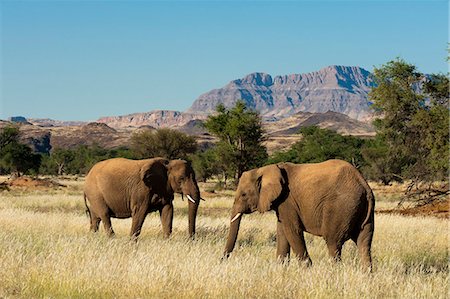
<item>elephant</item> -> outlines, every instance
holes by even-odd
[[[193,238],[195,231],[195,223],[200,200],[200,191],[195,178],[195,174],[190,164],[183,160],[169,160],[162,158],[155,158],[140,160],[133,160],[122,158],[114,158],[99,162],[93,166],[86,177],[84,188],[84,196],[87,212],[90,216],[90,231],[97,232],[101,220],[108,235],[114,234],[110,218],[132,218],[130,237],[137,238],[140,234],[143,223],[148,212],[159,211],[164,236],[169,237],[172,231],[173,215],[173,203],[174,193],[185,195],[188,199],[189,236]]]
[[[244,172],[239,181],[231,214],[231,222],[223,258],[228,258],[234,248],[236,241],[242,216],[257,211],[263,213],[270,210],[274,210],[277,217],[277,257],[282,260],[288,260],[291,247],[296,258],[308,265],[312,265],[304,240],[304,232],[323,237],[327,244],[329,255],[336,261],[340,261],[342,246],[347,240],[352,239],[357,245],[362,266],[371,271],[372,267],[371,246],[374,230],[374,217],[375,199],[371,189],[359,171],[349,163],[341,160],[329,160],[321,163],[295,164],[287,162],[269,165]]]

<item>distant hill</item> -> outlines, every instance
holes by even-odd
[[[240,99],[244,100],[248,107],[258,110],[266,118],[283,118],[299,112],[322,112],[332,111],[345,114],[354,119],[365,120],[370,116],[368,97],[369,90],[375,85],[371,73],[359,67],[339,66],[329,66],[316,72],[278,76],[273,77],[265,73],[252,73],[243,78],[234,80],[222,88],[212,90],[201,95],[186,112],[193,113],[211,113],[218,104],[224,104],[226,108],[233,106]]]
[[[101,123],[91,123],[81,126],[52,126],[46,127],[29,124],[21,124],[15,123],[19,128],[21,132],[21,137],[22,141],[30,145],[36,152],[47,153],[52,149],[59,148],[74,148],[80,145],[98,145],[107,148],[115,148],[128,145],[129,138],[131,134],[125,131],[119,131],[109,127],[105,124]],[[0,128],[13,124],[11,122],[1,121]]]
[[[289,117],[273,122],[264,122],[264,126],[269,133],[273,135],[284,135],[297,134],[300,128],[310,126],[318,126],[318,127],[332,130],[344,135],[373,136],[375,133],[374,128],[368,124],[351,118],[346,115],[337,112],[327,111],[329,112],[321,113],[299,112]]]
[[[182,126],[188,123],[189,121],[199,119],[206,119],[208,115],[193,113],[185,113],[177,111],[165,110],[155,110],[150,112],[136,113],[127,115],[119,116],[114,116],[102,117],[97,120],[97,122],[104,123],[111,127],[116,128],[138,127],[146,125],[149,125],[155,128],[166,127],[173,127]]]
[[[38,119],[30,118],[26,120],[32,124],[37,126],[46,127],[55,127],[76,126],[81,126],[86,124],[89,122],[79,121],[67,121],[55,120],[48,118],[42,119],[36,118]]]

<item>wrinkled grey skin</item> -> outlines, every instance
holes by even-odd
[[[248,214],[258,211],[262,213],[271,210],[275,211],[278,219],[277,224],[277,257],[284,260],[289,257],[291,247],[296,257],[310,266],[311,261],[307,251],[303,233],[307,232],[325,239],[330,256],[336,260],[340,260],[342,246],[346,240],[352,239],[357,245],[363,266],[371,270],[371,245],[374,229],[374,207],[375,203],[372,191],[358,170],[348,163],[340,160],[330,160],[325,162],[313,164],[300,164],[286,163],[274,164],[245,172],[240,179],[231,213],[232,220],[224,254],[225,259],[233,251],[238,233],[242,214]]]
[[[170,161],[162,158],[156,158],[141,160],[132,160],[121,158],[116,158],[99,162],[92,167],[87,176],[84,187],[86,206],[91,218],[91,231],[97,232],[101,220],[108,235],[114,234],[110,218],[132,218],[132,225],[130,234],[134,239],[140,234],[143,223],[147,213],[159,210],[164,237],[169,237],[172,231],[173,215],[173,203],[174,193],[179,193],[185,196],[189,195],[195,203],[188,200],[189,234],[192,238],[195,233],[195,222],[200,199],[200,193],[192,167],[185,160],[174,160]]]

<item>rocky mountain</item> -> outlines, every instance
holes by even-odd
[[[120,116],[102,117],[97,120],[97,122],[106,124],[111,127],[116,128],[138,127],[145,126],[151,126],[155,128],[166,127],[175,127],[182,126],[193,120],[199,120],[206,119],[207,115],[203,114],[193,113],[185,113],[177,111],[165,110],[155,110],[149,112],[141,113],[137,113],[126,115]]]
[[[266,118],[277,119],[292,115],[298,112],[323,112],[332,111],[345,114],[354,119],[365,120],[370,116],[368,94],[371,88],[375,84],[370,73],[359,67],[335,66],[329,66],[316,72],[278,76],[273,77],[265,73],[252,73],[241,79],[234,80],[222,88],[212,90],[199,96],[199,97],[186,112],[193,113],[209,113],[215,110],[216,106],[221,103],[230,108],[240,99],[244,100],[248,107],[258,110]]]

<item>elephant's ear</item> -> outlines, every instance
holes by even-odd
[[[140,172],[141,178],[145,185],[158,193],[162,192],[166,188],[168,179],[167,172],[167,166],[170,162],[168,160],[161,158],[150,159],[150,161],[142,167]]]
[[[273,202],[281,196],[285,182],[282,173],[280,169],[277,165],[270,165],[263,167],[258,170],[257,188],[259,191],[259,197],[258,210],[261,212],[265,212],[270,210]]]

